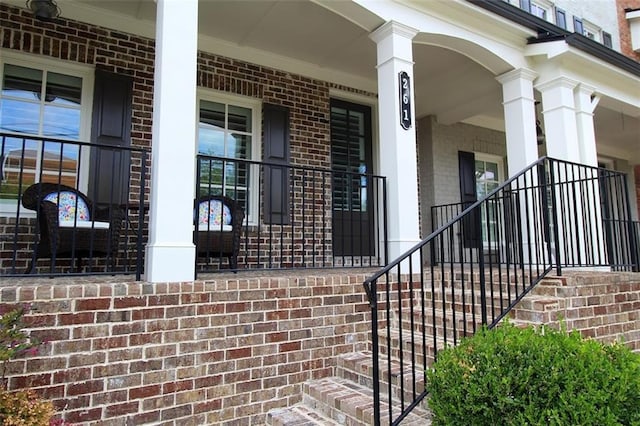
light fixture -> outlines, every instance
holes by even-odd
[[[535,101],[535,112],[536,134],[537,144],[540,145],[544,144],[545,140],[545,135],[541,125],[541,122],[538,117],[537,106],[541,102],[539,101]]]
[[[36,19],[43,21],[48,22],[53,20],[59,16],[61,11],[54,0],[27,0],[26,3],[27,7],[33,12]]]

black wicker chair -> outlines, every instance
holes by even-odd
[[[195,205],[195,225],[194,240],[198,257],[211,258],[228,258],[229,268],[236,270],[238,266],[237,260],[239,251],[242,226],[245,215],[244,211],[236,201],[225,196],[217,195],[211,195],[198,198]]]
[[[53,274],[57,258],[71,258],[72,265],[75,261],[77,273],[82,270],[82,258],[106,257],[109,266],[113,266],[113,262],[117,254],[124,216],[124,211],[120,206],[112,205],[102,208],[97,208],[86,195],[74,188],[56,183],[37,183],[26,189],[22,196],[22,205],[26,208],[37,212],[38,225],[36,230],[33,255],[27,273],[35,272],[35,263],[38,258],[51,258],[50,270]]]

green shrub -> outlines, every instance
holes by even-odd
[[[547,328],[518,328],[508,323],[491,330],[482,330],[476,335],[462,341],[459,346],[448,348],[440,352],[437,360],[428,372],[429,405],[434,417],[433,425],[640,425],[640,356],[621,344],[606,345],[590,339],[582,339],[577,332],[569,333]]]

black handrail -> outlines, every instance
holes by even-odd
[[[440,222],[432,216],[432,224],[441,223],[429,236],[365,281],[364,286],[371,307],[374,408],[374,424],[399,424],[427,396],[426,372],[442,347],[457,344],[461,338],[472,335],[482,326],[495,327],[535,285],[554,269],[560,275],[565,267],[601,266],[638,271],[638,233],[635,223],[631,220],[625,174],[543,157],[499,186],[486,197],[468,206],[444,205],[441,210],[461,211]]]

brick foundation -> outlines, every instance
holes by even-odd
[[[557,326],[562,322],[568,330],[578,330],[583,336],[609,343],[617,340],[622,341],[634,351],[640,352],[640,273],[606,273],[568,272],[562,277],[554,277],[543,280],[515,309],[512,316],[519,322]]]
[[[31,387],[52,401],[65,419],[74,423],[110,425],[139,424],[264,424],[266,413],[273,408],[290,406],[300,400],[304,381],[333,375],[337,355],[368,348],[370,317],[362,285],[365,274],[342,275],[326,274],[256,278],[218,277],[214,280],[153,285],[139,282],[112,282],[99,278],[56,279],[33,282],[22,280],[16,285],[4,285],[0,290],[2,305],[28,304],[30,331],[46,342],[37,355],[9,362],[7,372],[9,389]]]

